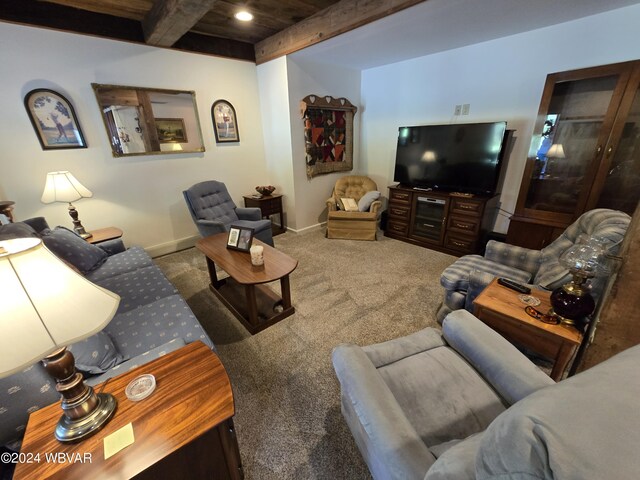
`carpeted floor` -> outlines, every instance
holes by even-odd
[[[292,301],[297,313],[252,337],[209,291],[206,262],[199,250],[191,249],[159,258],[156,262],[184,297],[215,344],[231,379],[236,403],[235,424],[246,479],[362,479],[370,477],[340,412],[339,385],[333,372],[330,355],[334,346],[346,342],[366,345],[402,336],[428,326],[438,327],[434,317],[444,292],[439,284],[439,275],[456,257],[386,238],[379,232],[377,242],[324,239],[324,230],[317,229],[302,234],[288,233],[275,237],[276,247],[300,262],[291,276]]]

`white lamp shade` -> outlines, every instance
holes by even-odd
[[[564,150],[562,144],[552,144],[552,145],[547,152],[546,156],[550,158],[566,158]]]
[[[47,173],[46,184],[41,199],[42,203],[65,202],[72,202],[84,198],[93,197],[92,192],[85,187],[68,171],[59,171],[57,172],[51,172]]]
[[[104,328],[115,314],[120,300],[119,296],[90,282],[55,256],[36,238],[23,238],[0,241],[0,284],[3,290],[2,307],[0,311],[0,377],[12,374],[32,364],[58,349],[88,337]]]

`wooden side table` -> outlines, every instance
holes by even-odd
[[[524,310],[526,305],[518,299],[519,293],[500,285],[495,278],[489,285],[474,301],[474,315],[509,340],[513,342],[554,360],[554,365],[550,375],[556,381],[560,380],[569,362],[582,340],[583,335],[575,327],[561,324],[557,325],[547,324],[528,315]],[[541,305],[534,307],[541,312],[547,312],[551,307],[549,299],[550,292],[539,290],[533,290],[531,295],[541,300]]]
[[[282,199],[282,195],[277,194],[273,195],[263,196],[259,198],[252,195],[243,195],[245,207],[255,207],[260,208],[263,218],[269,218],[273,215],[279,215],[280,224],[272,223],[272,233],[274,236],[286,232],[286,226],[284,222]]]
[[[238,480],[244,478],[232,420],[235,410],[230,381],[217,355],[201,342],[197,341],[147,364],[109,380],[104,389],[116,397],[118,405],[115,415],[102,430],[81,442],[65,444],[57,441],[52,433],[61,414],[59,402],[30,414],[21,450],[22,457],[33,461],[17,464],[13,479],[112,479],[209,478]],[[139,402],[130,401],[125,394],[125,388],[132,379],[143,373],[155,375],[157,386],[151,396]],[[103,438],[132,422],[135,442],[105,460]],[[59,461],[46,461],[46,454]],[[100,392],[101,384],[95,388]]]
[[[109,227],[93,230],[89,232],[93,235],[85,240],[92,244],[96,244],[102,242],[122,237],[123,231],[119,228],[111,226],[113,227]]]

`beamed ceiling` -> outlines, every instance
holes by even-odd
[[[0,20],[159,46],[247,60],[262,63],[293,52],[348,31],[426,0],[153,0],[0,0]],[[252,22],[241,22],[233,17],[239,9],[245,9],[255,16]]]

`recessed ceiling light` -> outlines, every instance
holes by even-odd
[[[252,20],[253,19],[253,15],[247,11],[243,10],[239,11],[234,15],[236,19],[242,21],[247,22]]]

